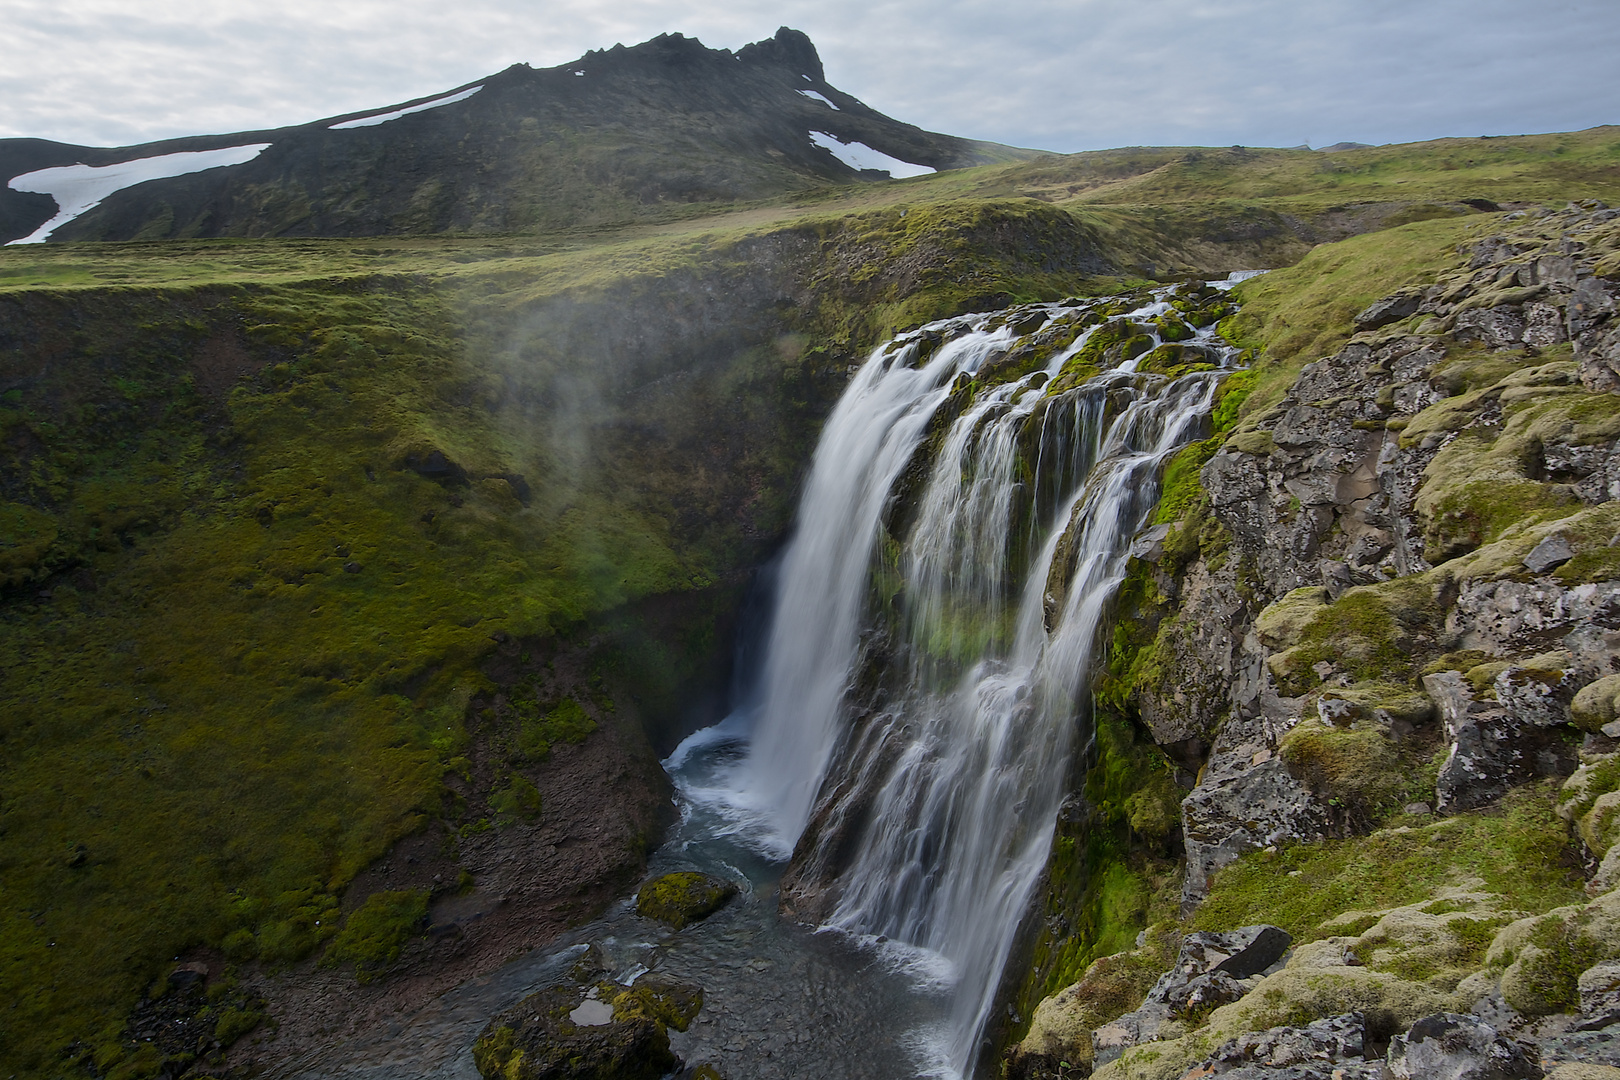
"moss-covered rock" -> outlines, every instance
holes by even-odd
[[[1312,718],[1292,728],[1279,743],[1278,752],[1293,774],[1304,782],[1309,789],[1332,804],[1342,804],[1371,821],[1378,810],[1394,806],[1410,786],[1402,760],[1386,729],[1369,721],[1348,729]]]
[[[636,910],[639,915],[663,922],[678,930],[694,922],[702,920],[720,909],[739,893],[736,884],[698,872],[685,871],[669,873],[645,882],[637,892]]]
[[[1152,321],[1162,342],[1178,342],[1187,340],[1195,336],[1195,330],[1185,322],[1173,316],[1165,315],[1156,318]]]
[[[1319,586],[1307,586],[1293,591],[1264,608],[1255,619],[1255,629],[1262,643],[1273,650],[1285,650],[1297,644],[1329,600],[1327,590]]]
[[[643,974],[630,988],[620,988],[616,984],[598,983],[597,988],[600,999],[612,1003],[614,1021],[651,1019],[683,1033],[703,1007],[702,987],[652,974]]]
[[[1161,923],[1148,930],[1143,947],[1094,960],[1079,981],[1040,1001],[1035,1010],[1028,1032],[1012,1053],[1011,1073],[1016,1076],[1051,1073],[1059,1076],[1068,1068],[1089,1068],[1093,1061],[1092,1030],[1139,1007],[1158,978],[1175,960],[1180,937],[1173,923]]]
[[[365,983],[376,977],[377,973],[399,959],[406,944],[424,930],[430,896],[424,889],[375,892],[349,915],[326,949],[321,961],[327,967],[353,961],[357,983]]]
[[[1571,704],[1571,717],[1576,726],[1587,732],[1597,732],[1605,725],[1620,717],[1620,675],[1610,675],[1589,683],[1577,692]]]
[[[1620,958],[1620,894],[1610,892],[1587,905],[1573,905],[1516,921],[1502,930],[1492,943],[1485,963],[1492,972],[1500,972],[1500,988],[1504,1000],[1517,1011],[1530,1018],[1574,1010],[1579,1004],[1577,985],[1580,974],[1598,962]]]
[[[1432,653],[1438,638],[1440,606],[1437,595],[1443,581],[1414,576],[1348,590],[1332,603],[1316,606],[1313,601],[1324,598],[1321,593],[1298,589],[1269,619],[1264,634],[1281,646],[1286,642],[1294,643],[1269,656],[1265,662],[1283,691],[1293,697],[1308,692],[1335,674],[1347,675],[1354,681],[1406,681],[1413,677],[1419,657]]]
[[[619,1007],[605,1000],[599,987],[555,986],[534,993],[492,1019],[473,1046],[474,1063],[485,1080],[656,1080],[681,1067],[680,1059],[671,1051],[665,1022],[642,1007],[653,995],[638,996],[621,1017]],[[633,987],[619,996],[635,994]]]

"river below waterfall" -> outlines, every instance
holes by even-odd
[[[701,1014],[670,1043],[689,1066],[712,1064],[726,1079],[972,1077],[993,1027],[1000,982],[1046,862],[1056,817],[1088,738],[1092,648],[1137,536],[1150,520],[1168,457],[1207,432],[1216,389],[1237,351],[1215,335],[1221,285],[1158,289],[1134,299],[1074,300],[938,321],[875,349],[827,421],[773,589],[772,617],[739,661],[753,679],[735,715],[688,738],[665,763],[677,789],[681,820],[651,860],[649,875],[695,869],[736,882],[743,893],[715,915],[678,933],[634,914],[629,898],[560,941],[451,992],[393,1026],[322,1055],[320,1066],[282,1076],[474,1079],[471,1045],[491,1016],[564,975],[583,950],[595,944],[621,984],[649,970],[704,988]],[[780,915],[778,898],[820,929]]]
[[[729,1080],[797,1080],[808,1077],[884,1080],[941,1075],[940,1039],[950,1008],[938,957],[905,946],[799,926],[778,916],[774,894],[785,863],[761,852],[764,838],[728,808],[724,793],[747,748],[737,719],[693,735],[666,763],[677,789],[682,819],[650,861],[649,875],[694,868],[740,883],[744,892],[716,914],[679,932],[635,915],[629,897],[551,946],[531,953],[439,997],[419,1012],[320,1054],[319,1063],[281,1072],[285,1078],[367,1080],[478,1080],[471,1046],[491,1016],[544,986],[561,981],[587,945],[595,944],[608,959],[611,977],[626,983],[648,968],[704,987],[704,1006],[686,1033],[670,1031],[672,1048],[691,1066],[710,1062]]]

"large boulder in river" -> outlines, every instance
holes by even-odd
[[[606,981],[591,986],[563,985],[544,988],[493,1018],[474,1045],[474,1061],[482,1077],[503,1080],[656,1080],[680,1068],[683,1062],[671,1051],[667,1027],[683,1031],[703,1005],[700,987],[647,975],[628,988]]]
[[[663,922],[678,930],[694,922],[702,920],[717,911],[738,893],[738,888],[734,883],[699,872],[683,871],[663,875],[645,882],[637,893],[636,914]]]

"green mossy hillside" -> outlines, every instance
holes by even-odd
[[[363,904],[351,913],[322,956],[322,964],[332,966],[353,961],[358,982],[364,983],[375,977],[378,971],[399,958],[404,945],[420,931],[426,918],[430,896],[422,890],[379,891],[368,897]]]

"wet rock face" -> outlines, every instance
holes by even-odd
[[[1543,1071],[1525,1047],[1498,1034],[1492,1026],[1473,1016],[1453,1013],[1441,1013],[1417,1021],[1407,1033],[1392,1040],[1387,1059],[1388,1075],[1398,1080],[1517,1080],[1543,1077]]]

